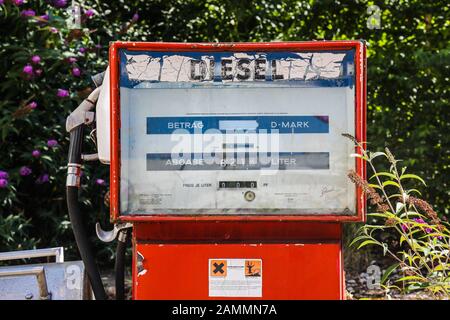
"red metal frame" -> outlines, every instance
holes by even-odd
[[[256,243],[273,242],[287,243],[295,241],[317,242],[318,241],[337,241],[341,239],[342,233],[342,224],[333,222],[315,222],[293,221],[274,222],[264,221],[254,221],[247,223],[240,221],[211,221],[193,222],[187,221],[167,222],[150,222],[142,221],[134,223],[134,236],[138,241],[148,243],[243,243],[258,242]]]
[[[160,42],[156,43],[142,42],[119,42],[111,43],[109,54],[110,68],[111,133],[110,197],[111,211],[111,220],[130,221],[134,222],[143,221],[267,221],[331,221],[338,222],[365,221],[365,209],[366,197],[359,186],[356,191],[357,214],[352,216],[330,215],[313,216],[309,215],[265,215],[261,216],[239,215],[212,215],[196,216],[188,215],[184,216],[166,215],[120,216],[120,140],[120,126],[119,79],[119,49],[180,52],[187,51],[198,51],[211,52],[226,51],[233,52],[238,51],[242,52],[249,51],[284,51],[289,50],[302,51],[313,50],[318,51],[355,49],[355,73],[356,84],[355,125],[355,136],[358,141],[365,143],[366,139],[366,47],[364,41],[317,41],[295,42],[247,43],[168,43]],[[356,158],[356,170],[359,175],[366,179],[366,165],[362,159]],[[356,153],[362,153],[357,148]]]

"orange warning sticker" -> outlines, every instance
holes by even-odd
[[[261,277],[261,260],[245,260],[245,276],[254,277]]]
[[[227,261],[225,260],[210,260],[210,276],[215,276],[226,277],[227,275]]]
[[[262,259],[249,258],[247,259],[237,259],[216,258],[212,259],[208,259],[209,275],[208,279],[209,285],[209,297],[262,297],[262,266]]]

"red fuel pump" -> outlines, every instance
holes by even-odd
[[[364,41],[313,41],[309,42],[236,43],[164,43],[114,42],[110,48],[110,63],[104,82],[97,107],[97,134],[100,161],[110,164],[111,201],[111,220],[120,228],[132,226],[133,263],[132,268],[132,295],[134,299],[344,299],[344,279],[342,253],[342,222],[365,221],[365,195],[347,179],[347,171],[354,170],[364,178],[366,171],[363,160],[349,155],[360,152],[342,134],[349,133],[359,141],[366,141],[366,57]]]

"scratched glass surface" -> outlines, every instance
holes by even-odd
[[[322,52],[251,52],[231,53],[227,52],[211,53],[187,52],[178,53],[129,51],[123,49],[120,53],[121,67],[121,86],[137,88],[166,87],[190,87],[210,85],[252,86],[257,85],[284,86],[288,85],[303,86],[352,86],[354,82],[354,51]]]

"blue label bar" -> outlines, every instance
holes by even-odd
[[[198,153],[189,153],[181,155],[166,153],[149,153],[146,155],[147,165],[147,171],[181,171],[204,170],[259,170],[263,169],[280,170],[325,170],[329,169],[329,152],[282,152],[274,155],[258,153],[246,153],[234,152],[236,153],[215,154],[211,155]]]
[[[181,117],[147,117],[147,134],[171,134],[177,131],[176,133],[202,134],[210,130],[220,131],[222,133],[243,133],[254,132],[258,133],[261,130],[265,130],[269,133],[274,130],[278,130],[279,134],[296,133],[329,133],[329,116],[192,116],[183,116]]]

